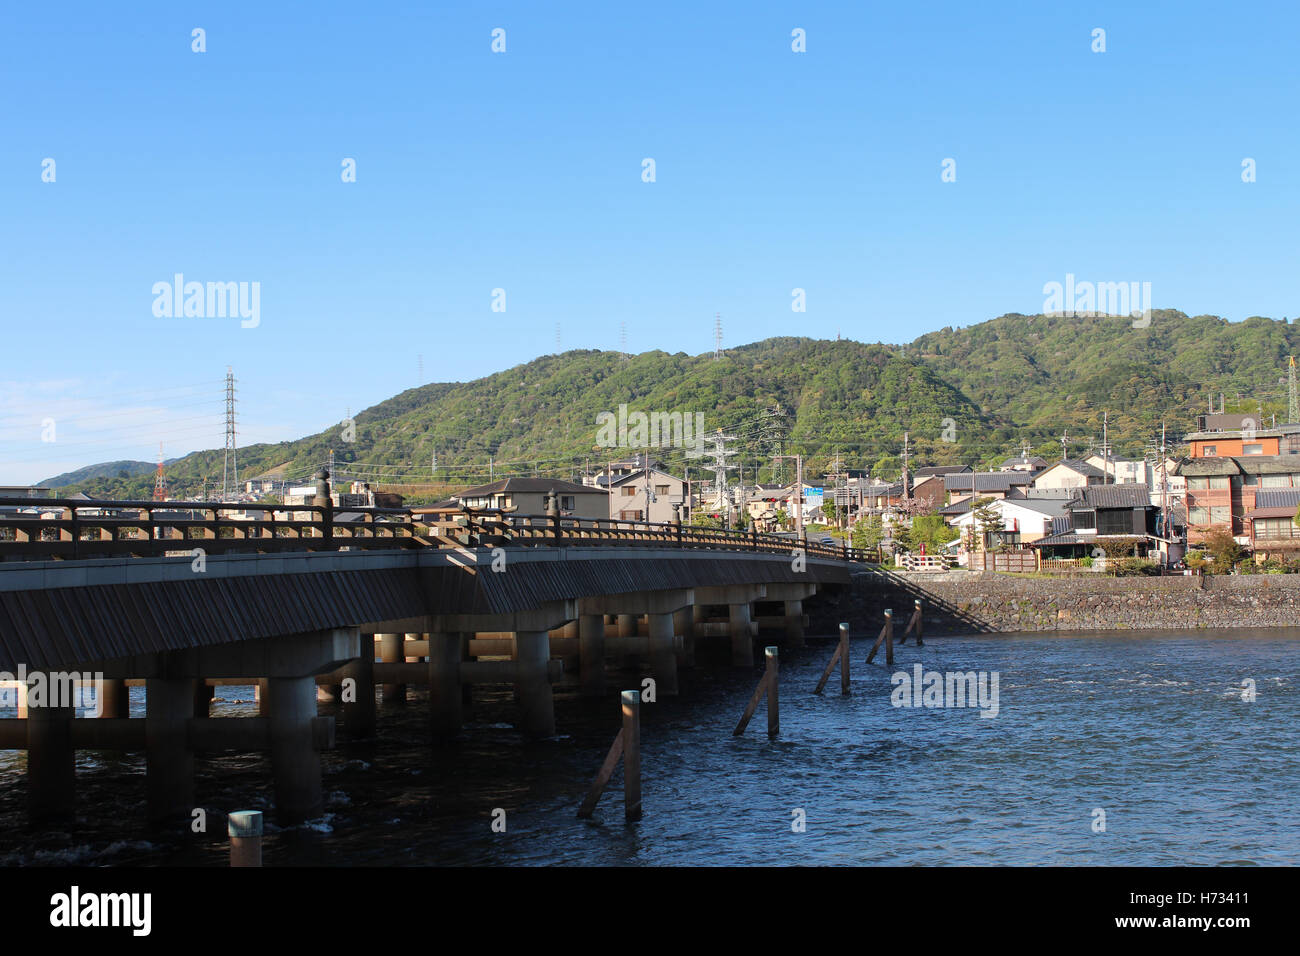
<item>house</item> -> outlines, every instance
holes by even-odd
[[[1037,456],[1032,456],[1022,453],[1023,455],[1007,459],[999,466],[999,470],[1004,472],[1017,471],[1033,474],[1047,467],[1048,463],[1045,459]]]
[[[512,477],[465,490],[450,497],[464,508],[503,510],[511,509],[519,515],[542,515],[546,513],[545,499],[552,492],[558,495],[561,515],[570,517],[609,519],[609,492],[603,489],[557,479]]]
[[[1181,501],[1186,493],[1186,479],[1176,473],[1178,463],[1176,459],[1166,458],[1163,463],[1156,461],[1119,459],[1094,453],[1085,457],[1081,460],[1102,471],[1107,483],[1146,483],[1151,489],[1153,504],[1160,505],[1162,496],[1166,489],[1171,498]]]
[[[912,489],[912,496],[917,502],[919,513],[932,513],[944,505],[946,497],[943,475],[928,475],[924,477],[918,476]]]
[[[1274,456],[1300,455],[1300,424],[1275,424],[1265,427],[1250,415],[1235,413],[1197,416],[1197,429],[1183,438],[1190,448],[1189,456],[1194,459],[1218,457]]]
[[[1032,487],[1039,489],[1075,489],[1105,483],[1105,474],[1101,469],[1084,461],[1073,459],[1062,459],[1039,473],[1033,478]]]
[[[987,508],[999,516],[1000,530],[990,533],[988,542],[983,540],[983,531],[969,500],[962,503],[966,509],[947,523],[961,531],[960,541],[969,541],[973,532],[984,546],[1008,545],[1021,546],[1030,544],[1052,534],[1056,526],[1054,522],[1067,516],[1070,508],[1076,501],[1068,498],[1013,498],[1009,497],[990,501]]]
[[[1055,526],[1052,533],[1031,543],[1043,558],[1068,558],[1090,556],[1102,541],[1131,543],[1137,556],[1148,556],[1152,551],[1166,553],[1173,541],[1159,534],[1159,509],[1151,503],[1150,488],[1137,482],[1117,485],[1089,485],[1079,489],[1076,497],[1068,503],[1066,520]]]
[[[666,464],[645,454],[638,454],[628,459],[610,461],[593,474],[583,474],[582,484],[594,487],[607,487],[623,478],[646,469],[661,471],[666,471]]]
[[[923,478],[934,477],[941,477],[952,474],[971,473],[974,469],[968,465],[947,465],[945,466],[926,466],[918,468],[913,472],[914,479],[918,484]]]
[[[1030,485],[1033,476],[1023,472],[1010,471],[981,473],[976,472],[952,473],[943,476],[944,487],[951,505],[974,496],[1000,498],[1005,497],[1015,489]]]
[[[1198,540],[1212,527],[1224,527],[1243,544],[1248,544],[1250,531],[1246,524],[1246,515],[1255,509],[1257,492],[1268,490],[1300,488],[1300,456],[1284,455],[1245,455],[1241,456],[1213,456],[1189,459],[1179,464],[1178,472],[1187,481],[1186,502],[1189,540]]]
[[[39,486],[0,486],[0,499],[11,498],[51,498],[52,488]]]
[[[647,521],[654,523],[665,524],[674,522],[674,511],[677,506],[686,505],[686,513],[682,515],[682,522],[688,521],[690,513],[689,488],[686,481],[660,469],[651,468],[630,472],[614,479],[610,486],[608,497],[609,519]]]
[[[1300,526],[1295,525],[1295,517],[1300,508],[1300,488],[1258,490],[1255,495],[1254,506],[1246,515],[1250,546],[1257,558],[1295,558],[1300,551]]]

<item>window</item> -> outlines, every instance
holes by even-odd
[[[1189,477],[1187,480],[1187,486],[1189,490],[1207,490],[1209,487],[1209,481],[1208,477]]]
[[[1242,451],[1242,455],[1259,455],[1263,454],[1263,446],[1259,443],[1255,443],[1251,444],[1243,444]]]
[[[643,512],[639,510],[623,510],[619,512],[619,519],[626,521],[638,521],[643,520]]]
[[[625,486],[620,490],[623,497],[634,497],[637,493],[636,488],[632,486]]]
[[[1228,490],[1230,487],[1230,482],[1228,476],[1212,476],[1209,480],[1209,488],[1212,490]]]
[[[1209,523],[1212,525],[1228,525],[1231,521],[1231,517],[1230,508],[1226,506],[1217,506],[1209,508]]]
[[[1257,486],[1259,483],[1259,476],[1254,474],[1247,474],[1242,476],[1242,486]]]
[[[1213,457],[1217,456],[1217,446],[1204,446],[1203,451],[1203,457]]]
[[[575,509],[575,500],[574,496],[568,496],[560,495],[560,503],[561,510],[566,510],[571,511]]]
[[[1202,507],[1192,507],[1188,509],[1188,521],[1190,525],[1197,526],[1206,526],[1209,522],[1209,509]]]
[[[654,494],[659,495],[666,496],[670,494],[670,486],[666,484],[658,484],[654,486]]]
[[[1287,475],[1263,475],[1261,478],[1261,485],[1265,488],[1282,488],[1291,486],[1291,476]]]

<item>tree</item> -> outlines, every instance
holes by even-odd
[[[874,515],[858,521],[854,526],[852,534],[852,543],[854,548],[866,550],[874,550],[884,538],[883,522],[880,516]]]
[[[1214,527],[1204,533],[1203,544],[1211,559],[1210,571],[1220,574],[1228,573],[1244,555],[1244,550],[1236,541],[1226,528]]]
[[[981,545],[987,549],[990,534],[1003,530],[1003,520],[1001,514],[993,505],[995,499],[988,497],[981,497],[972,503],[974,522],[978,527]]]

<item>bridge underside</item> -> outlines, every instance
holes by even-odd
[[[317,716],[317,691],[339,702],[345,732],[374,733],[377,686],[385,705],[405,702],[407,684],[427,685],[433,737],[457,735],[472,684],[513,683],[525,736],[546,737],[556,733],[551,684],[572,664],[584,695],[605,692],[605,659],[644,661],[663,695],[677,693],[677,666],[692,665],[697,637],[727,638],[735,665],[750,666],[759,626],[779,627],[796,648],[803,640],[802,600],[824,585],[849,583],[847,562],[794,554],[644,548],[529,548],[212,555],[194,562],[188,552],[172,557],[0,565],[0,671],[68,671],[99,674],[104,720],[75,719],[71,707],[20,703],[19,719],[0,721],[0,749],[27,747],[33,814],[58,818],[71,813],[76,748],[144,749],[147,755],[149,812],[153,820],[181,819],[194,807],[193,754],[213,750],[267,749],[271,754],[278,814],[285,822],[310,818],[322,810],[319,750],[333,745],[334,718]],[[250,682],[259,687],[259,717],[206,720],[213,683]],[[146,683],[146,717],[132,720],[127,711],[126,680]],[[780,614],[757,618],[754,602],[777,602]]]

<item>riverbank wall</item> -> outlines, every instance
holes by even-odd
[[[853,573],[851,584],[807,602],[811,634],[834,634],[839,621],[860,622],[868,628],[879,628],[885,608],[893,608],[897,631],[910,619],[915,598],[923,601],[925,634],[1067,630],[1116,630],[1239,627],[1300,627],[1300,575],[1259,575],[1128,577],[1093,575],[1033,577],[978,571],[931,573],[864,570]]]

